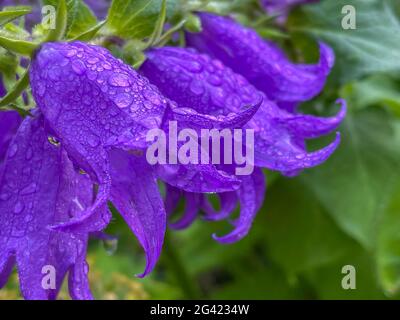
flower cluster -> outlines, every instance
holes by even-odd
[[[320,62],[315,65],[294,65],[277,46],[260,38],[255,32],[238,24],[234,20],[210,14],[200,13],[204,31],[198,34],[187,34],[188,48],[162,47],[146,51],[147,59],[138,72],[111,55],[105,48],[76,41],[45,43],[36,51],[30,67],[30,83],[37,108],[24,120],[15,112],[0,112],[0,287],[4,285],[16,263],[23,297],[27,299],[55,299],[68,272],[70,295],[76,299],[92,299],[87,277],[88,266],[85,260],[88,239],[91,233],[104,230],[111,218],[107,202],[112,202],[137,238],[146,253],[147,263],[141,278],[153,270],[161,251],[168,218],[183,195],[187,199],[183,218],[169,226],[178,230],[189,226],[202,209],[206,220],[220,220],[229,218],[239,202],[241,210],[232,232],[224,236],[213,236],[221,243],[231,243],[242,239],[249,231],[255,216],[263,203],[266,186],[262,167],[293,177],[304,169],[321,164],[334,152],[340,141],[339,133],[331,144],[317,151],[307,152],[306,141],[333,132],[344,118],[346,110],[344,101],[340,100],[342,107],[336,116],[325,118],[297,113],[296,106],[321,92],[334,61],[332,49],[320,43]],[[154,128],[168,130],[167,124],[173,119],[180,127],[199,131],[203,128],[246,128],[254,130],[255,171],[249,176],[236,176],[234,164],[166,164],[150,165],[144,156],[148,144],[146,133]],[[46,265],[57,269],[55,287],[43,286],[43,269]],[[221,209],[217,213],[207,198],[207,193],[217,193],[221,201]],[[158,188],[158,179],[166,184],[167,194],[164,200]]]
[[[342,107],[336,116],[329,118],[323,118],[295,113],[295,107],[298,103],[310,99],[321,91],[334,59],[332,49],[321,43],[321,59],[317,65],[296,65],[287,60],[283,52],[273,44],[262,39],[253,31],[245,28],[229,18],[201,13],[203,29],[201,33],[187,35],[188,42],[193,48],[188,49],[184,48],[166,47],[150,50],[147,54],[148,59],[143,65],[140,71],[158,87],[165,96],[175,101],[180,107],[173,110],[177,118],[183,121],[182,114],[189,115],[192,122],[201,116],[228,117],[230,113],[239,114],[248,106],[255,106],[261,97],[262,102],[256,113],[243,127],[253,129],[255,133],[255,166],[279,171],[288,176],[294,176],[304,169],[321,164],[333,153],[339,143],[339,134],[333,143],[323,149],[310,153],[306,151],[305,140],[319,137],[335,130],[344,118],[346,111],[345,102],[340,100]],[[239,219],[233,222],[235,229],[232,233],[222,237],[213,236],[222,243],[230,243],[241,239],[248,233],[255,216],[263,201],[265,190],[264,178],[260,169],[256,169],[252,175],[242,179],[241,187],[230,194],[220,194],[222,210],[215,213],[205,195],[182,194],[187,197],[187,208],[181,220],[171,227],[180,228],[185,227],[195,219],[198,209],[203,209],[206,213],[206,218],[212,220],[227,219],[235,208],[235,199],[239,199],[241,210]],[[167,188],[171,197],[169,212],[177,205],[182,192],[173,188]],[[233,172],[226,165],[223,170]]]

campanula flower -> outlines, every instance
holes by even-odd
[[[254,30],[245,27],[230,18],[207,13],[199,13],[202,23],[202,33],[187,33],[187,44],[217,59],[243,76],[255,87],[266,94],[269,99],[275,102],[280,106],[293,112],[298,103],[309,100],[317,95],[322,91],[334,62],[334,54],[331,48],[323,43],[319,43],[320,61],[316,65],[298,64],[292,63],[286,56],[284,52],[271,41],[262,39]]]
[[[22,295],[27,299],[52,299],[56,297],[64,277],[69,271],[69,288],[72,297],[78,299],[91,299],[87,276],[88,268],[85,259],[90,224],[73,234],[52,230],[48,227],[79,216],[90,205],[93,194],[92,182],[87,177],[77,173],[64,150],[48,142],[48,135],[45,131],[44,119],[36,109],[33,117],[28,117],[24,120],[10,143],[1,172],[0,197],[0,287],[4,285],[15,263],[17,267]],[[103,227],[108,223],[109,215],[107,207],[103,206],[96,216],[96,222],[90,227],[99,228],[99,221],[104,221]],[[46,268],[54,268],[55,279],[44,283],[44,273],[52,270]],[[0,118],[4,119],[4,113],[0,113]]]
[[[0,120],[9,126],[1,126],[0,152],[7,150],[0,177],[0,285],[4,285],[13,266],[17,263],[22,293],[26,299],[55,298],[65,275],[69,271],[70,292],[74,299],[91,299],[87,276],[88,267],[85,261],[88,234],[103,230],[111,218],[106,202],[111,201],[121,214],[143,247],[147,257],[146,267],[140,277],[147,275],[153,268],[158,259],[163,243],[166,226],[166,214],[163,200],[158,189],[157,178],[163,178],[172,185],[179,187],[188,192],[230,191],[240,182],[212,165],[194,166],[179,165],[172,174],[169,168],[154,170],[143,155],[147,144],[145,137],[148,130],[162,127],[175,103],[167,99],[145,78],[113,56],[104,48],[79,42],[43,44],[34,55],[30,70],[31,89],[38,108],[19,125],[19,117],[15,112],[0,113]],[[50,289],[42,285],[43,269],[46,265],[54,267],[57,272],[56,283]]]
[[[147,60],[139,70],[158,87],[165,96],[176,101],[179,107],[175,110],[175,117],[181,121],[186,119],[181,115],[188,114],[192,115],[196,113],[205,116],[225,117],[231,113],[240,114],[250,107],[258,104],[261,98],[261,104],[253,116],[242,128],[254,129],[255,135],[255,142],[254,149],[256,166],[279,171],[284,174],[292,176],[304,169],[316,166],[326,161],[339,144],[340,138],[338,133],[334,142],[322,149],[314,152],[307,152],[305,144],[306,139],[316,138],[329,133],[336,129],[344,118],[346,111],[343,101],[341,111],[335,116],[330,118],[322,118],[309,115],[293,114],[280,108],[263,93],[250,84],[243,76],[234,72],[220,61],[199,53],[193,49],[170,47],[164,47],[147,51]],[[238,220],[234,222],[236,228],[231,234],[217,239],[226,243],[241,239],[247,233],[264,197],[265,183],[261,170],[257,169],[249,176],[242,178],[242,183],[236,194],[236,198],[241,202],[241,212]],[[202,208],[207,205],[205,199],[201,195],[187,194],[188,206],[182,219],[176,226],[180,228],[189,224],[197,212],[193,207]],[[177,196],[172,196],[172,200],[167,198],[167,211],[176,205]],[[227,218],[231,212],[225,208],[222,213],[216,214],[217,218]],[[208,218],[212,219],[212,211],[209,206],[206,211],[211,212]],[[231,194],[222,197],[232,199],[235,195]],[[176,189],[170,188],[170,195],[176,193]]]

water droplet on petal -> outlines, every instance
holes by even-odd
[[[17,214],[21,213],[22,212],[24,208],[24,204],[23,203],[19,201],[19,203],[18,201],[14,208],[14,213]]]
[[[33,154],[31,147],[30,149],[29,147],[26,151],[26,160],[30,160],[32,158]]]
[[[97,147],[100,143],[100,142],[99,138],[93,135],[89,135],[87,138],[87,140],[88,144],[92,147]]]
[[[83,62],[79,60],[74,60],[72,63],[72,68],[75,73],[79,75],[81,75],[85,72],[86,68]]]
[[[95,64],[100,60],[96,57],[91,57],[86,61],[90,64]]]
[[[198,80],[194,80],[191,82],[190,89],[194,94],[199,95],[203,94],[205,89],[204,88],[203,84],[199,81]]]
[[[37,186],[36,183],[31,183],[20,192],[21,195],[26,195],[33,194],[36,190]]]
[[[5,201],[11,198],[11,194],[7,193],[4,193],[0,195],[0,200]]]
[[[114,73],[109,77],[108,82],[111,85],[117,87],[127,87],[130,85],[130,81],[128,76],[123,74]]]
[[[8,156],[11,158],[15,156],[18,150],[18,145],[14,143],[14,144],[11,145],[9,150],[8,152]]]
[[[132,96],[126,93],[122,93],[115,96],[114,101],[117,105],[117,106],[121,108],[125,108],[129,106],[132,102]]]

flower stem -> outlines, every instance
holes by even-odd
[[[166,262],[168,269],[173,275],[177,283],[180,287],[185,296],[186,299],[192,300],[201,299],[202,295],[199,287],[195,279],[192,278],[184,264],[183,260],[178,251],[176,246],[174,246],[174,242],[172,238],[167,231],[165,238],[165,244],[163,249],[165,254]]]

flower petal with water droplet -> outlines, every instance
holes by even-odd
[[[203,31],[199,33],[187,33],[187,44],[218,59],[238,73],[244,76],[257,88],[265,93],[268,98],[278,103],[296,103],[309,100],[320,93],[333,66],[335,57],[332,49],[325,44],[320,43],[320,61],[314,65],[295,64],[288,60],[283,51],[270,41],[262,39],[254,30],[245,27],[230,18],[207,13],[200,13]]]

